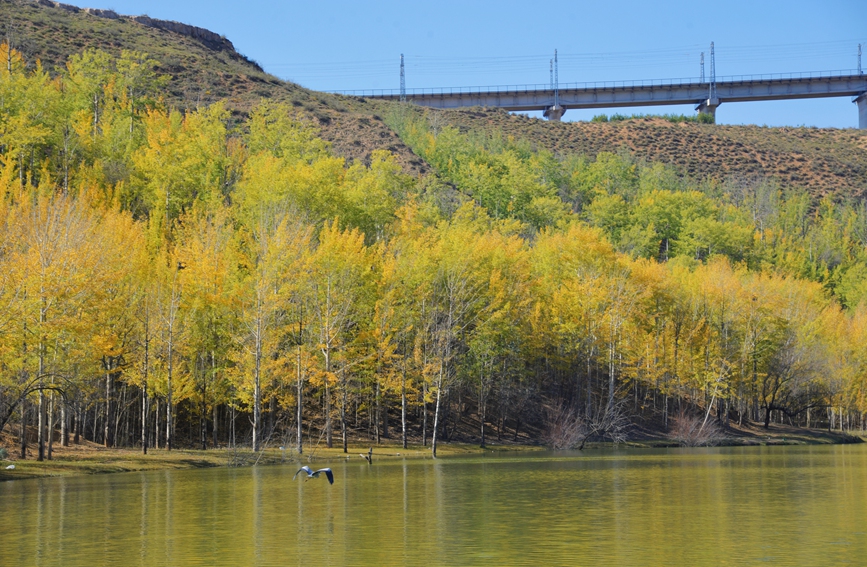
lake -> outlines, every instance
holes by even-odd
[[[299,465],[114,474],[0,483],[0,565],[240,565],[259,566],[282,565],[691,565],[864,565],[867,561],[867,444],[852,445],[564,452],[501,453],[436,459],[386,460],[312,463],[311,467],[331,466],[336,479],[291,480]]]

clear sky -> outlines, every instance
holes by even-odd
[[[857,69],[857,44],[863,44],[863,66],[867,72],[867,0],[633,1],[577,1],[553,2],[446,0],[419,2],[384,0],[373,2],[334,0],[330,2],[245,0],[65,0],[84,7],[109,8],[126,15],[143,15],[189,23],[227,36],[239,52],[259,62],[270,73],[315,90],[399,89],[399,56],[405,54],[407,88],[535,84],[549,84],[553,50],[558,49],[560,84],[599,81],[700,77],[700,53],[705,51],[705,73],[710,74],[710,42],[715,42],[717,79],[733,75]],[[813,100],[723,104],[717,111],[718,123],[780,126],[857,127],[857,110],[849,97]],[[619,109],[621,113],[694,113],[692,106]],[[572,111],[563,119],[586,120],[601,112],[612,114],[618,110]]]

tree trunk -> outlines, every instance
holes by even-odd
[[[436,459],[437,444],[438,428],[438,424],[440,412],[441,391],[437,389],[435,409],[434,420],[432,435],[432,456]]]
[[[80,437],[82,430],[82,416],[81,405],[80,401],[76,400],[74,404],[72,409],[75,421],[74,423],[73,442],[76,446],[80,443]]]
[[[67,401],[65,397],[62,399],[61,410],[61,447],[69,447],[69,414]]]
[[[504,414],[500,408],[500,414],[498,418],[497,425],[497,441],[500,442],[502,438],[502,432],[505,422]]]
[[[610,411],[614,404],[615,386],[615,343],[613,335],[614,331],[612,330],[611,342],[609,344],[609,373],[608,404],[607,406]]]
[[[481,440],[480,447],[485,449],[485,420],[486,418],[485,413],[485,409],[484,404],[480,412],[481,432]]]
[[[120,426],[122,421],[126,423],[125,417],[127,413],[127,403],[126,405],[128,389],[126,384],[122,384],[120,398],[116,408],[114,420],[114,429],[112,437],[113,446],[119,446],[118,439],[122,440],[119,445],[124,446],[128,437],[125,435],[121,436],[121,431]]]
[[[106,397],[105,406],[104,442],[104,447],[109,448],[112,446],[110,435],[110,422],[112,393],[111,390],[111,370],[112,366],[111,357],[104,357],[105,375],[105,393]]]
[[[171,451],[173,445],[172,422],[173,422],[172,393],[170,381],[169,382],[166,406],[166,418],[165,439],[164,446],[167,451]]]
[[[593,355],[593,347],[591,347],[586,359],[587,375],[586,393],[585,408],[585,414],[589,420],[592,415],[592,390],[593,386],[592,379],[593,379],[591,362]]]
[[[479,408],[481,436],[480,448],[485,448],[485,429],[486,407],[485,382],[484,381],[484,366],[483,363],[480,372]]]
[[[159,449],[160,447],[160,440],[161,422],[160,417],[161,413],[160,408],[160,402],[159,398],[155,398],[155,406],[154,443],[154,448]]]
[[[325,389],[325,404],[326,448],[333,448],[332,424],[331,411],[331,394],[329,386],[330,364],[330,350],[326,345],[325,352],[325,375],[324,379]]]
[[[46,402],[44,392],[41,388],[39,391],[38,418],[38,452],[37,461],[43,461],[45,456],[45,447],[46,409]]]
[[[299,455],[303,453],[303,424],[302,420],[303,400],[303,385],[301,363],[301,347],[299,344],[298,351],[297,385],[297,408],[296,425],[297,447]]]
[[[266,438],[270,438],[273,436],[276,429],[277,409],[277,401],[276,396],[272,395],[269,400],[268,409],[267,431],[268,433]],[[276,390],[276,381],[272,380],[271,384],[272,390]]]
[[[406,411],[407,407],[406,386],[406,356],[404,356],[404,362],[402,376],[401,401],[401,414],[402,436],[402,446],[405,450],[407,447],[407,434]]]
[[[253,428],[253,451],[258,453],[260,446],[261,408],[260,406],[261,402],[260,377],[262,348],[262,340],[261,336],[262,330],[262,309],[261,300],[257,295],[257,314],[255,344],[254,393]]]
[[[46,402],[44,392],[42,388],[43,384],[44,362],[44,345],[40,342],[39,346],[38,379],[40,388],[39,393],[38,418],[38,452],[37,461],[43,461],[45,456],[45,439],[46,417]],[[45,321],[44,310],[41,316],[41,321]]]
[[[146,456],[148,448],[148,433],[147,429],[148,421],[148,397],[147,388],[145,387],[142,392],[141,421],[141,437],[142,453]]]
[[[427,403],[427,383],[425,380],[423,383],[422,408],[422,414],[423,419],[422,430],[422,436],[423,446],[427,446],[427,424],[428,420]]]
[[[230,409],[231,417],[231,431],[230,436],[232,449],[235,449],[236,445],[236,414],[234,405],[231,405],[231,411]]]
[[[80,399],[77,403],[77,412],[76,429],[74,438],[74,442],[76,445],[80,444],[81,437],[86,437],[86,412],[82,406]]]
[[[149,364],[149,343],[150,339],[149,330],[149,312],[146,306],[144,326],[144,346],[142,376],[142,400],[141,437],[142,453],[146,456],[148,448],[148,419],[149,409],[148,386]]]
[[[173,419],[173,368],[174,328],[180,301],[180,292],[176,288],[177,269],[175,270],[174,279],[172,286],[169,307],[167,357],[167,382],[165,438],[165,447],[167,451],[171,451],[173,447],[173,430],[174,426]],[[168,231],[168,207],[166,210],[167,220],[166,228]]]
[[[207,431],[206,418],[207,412],[206,401],[207,389],[206,391],[207,381],[207,372],[204,367],[204,363],[203,362],[202,382],[199,417],[200,439],[201,450],[203,451],[207,449]]]
[[[215,449],[219,448],[218,441],[218,406],[215,399],[212,410],[212,419],[213,423],[212,430],[212,440],[213,448]]]
[[[375,440],[378,445],[381,441],[381,403],[380,380],[378,371],[376,375],[375,396],[375,418],[374,422]]]
[[[26,459],[27,442],[26,437],[26,429],[28,412],[27,409],[28,404],[26,399],[22,401],[20,409],[21,413],[20,432],[20,459]]]
[[[341,371],[342,381],[342,396],[340,412],[341,425],[342,441],[343,452],[348,454],[348,446],[347,431],[346,416],[347,394],[347,390],[348,390],[346,381],[345,370]]]
[[[96,443],[98,438],[97,434],[100,426],[97,404],[94,404],[93,411],[93,425],[91,437],[92,442]]]
[[[386,439],[390,438],[389,426],[388,409],[387,404],[382,404],[382,436],[386,438]]]
[[[56,397],[54,391],[52,391],[49,396],[47,419],[47,439],[48,443],[47,452],[47,459],[52,461],[53,455],[53,438],[55,414]]]
[[[436,458],[437,447],[438,429],[439,422],[442,391],[442,386],[444,382],[444,361],[441,361],[439,374],[437,384],[436,401],[435,408],[434,421],[432,435],[432,456]]]

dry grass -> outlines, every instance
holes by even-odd
[[[56,8],[38,5],[30,0],[2,0],[0,4],[0,33],[8,31],[16,48],[23,52],[31,66],[39,59],[50,75],[61,73],[68,57],[89,48],[100,49],[119,57],[122,50],[145,51],[160,63],[159,72],[171,78],[165,94],[167,104],[180,109],[192,109],[222,100],[238,120],[263,98],[286,102],[304,118],[321,127],[323,138],[331,142],[337,155],[366,163],[375,149],[391,149],[406,172],[418,174],[428,171],[426,167],[377,116],[383,110],[381,104],[312,91],[264,72],[242,55],[230,50],[216,51],[193,39],[173,32],[147,27],[127,19],[109,20],[82,12],[74,13]]]
[[[121,472],[201,468],[224,466],[247,466],[286,463],[333,462],[343,460],[363,460],[362,453],[366,453],[371,445],[369,441],[357,440],[350,444],[348,452],[344,453],[340,445],[330,449],[320,446],[307,446],[301,456],[289,448],[269,447],[257,455],[248,449],[175,450],[151,449],[146,456],[137,448],[107,449],[97,444],[86,442],[65,448],[55,444],[53,460],[36,462],[31,443],[27,460],[18,459],[16,437],[7,432],[0,436],[0,446],[8,450],[7,460],[0,460],[0,481],[7,480],[59,476]],[[726,430],[726,438],[718,444],[746,446],[760,445],[829,444],[861,442],[861,438],[843,433],[771,424],[769,431],[759,426],[731,427]],[[442,443],[438,445],[438,456],[470,455],[496,451],[533,451],[543,449],[538,445],[516,444],[488,444],[485,449],[479,448],[478,443]],[[431,458],[430,448],[415,443],[404,450],[396,440],[373,446],[373,461],[400,458]],[[674,443],[681,444],[660,431],[650,431],[632,428],[624,446],[639,448],[670,446]],[[576,448],[580,442],[573,434],[579,431],[571,427],[568,412],[561,412],[564,436],[559,439],[567,444],[558,448]],[[587,448],[608,448],[612,443],[588,442]],[[5,469],[10,465],[16,466],[11,470]]]
[[[277,446],[270,446],[258,453],[254,453],[247,447],[200,450],[176,449],[169,451],[162,449],[150,449],[146,456],[137,448],[107,448],[88,441],[62,448],[55,439],[52,460],[36,461],[36,443],[29,442],[27,459],[20,459],[17,437],[7,430],[0,437],[0,448],[7,450],[6,460],[0,460],[0,481],[7,480],[44,477],[122,472],[201,468],[227,466],[245,466],[277,464],[287,462],[305,463],[314,462],[329,462],[352,459],[363,460],[362,453],[367,453],[371,443],[366,440],[356,440],[350,444],[346,453],[338,443],[330,449],[322,445],[305,447],[302,455],[288,447],[282,450]],[[485,450],[472,443],[442,443],[438,444],[438,456],[458,455],[497,451],[538,450],[537,446],[488,443]],[[400,458],[431,458],[430,447],[413,444],[404,450],[396,439],[380,445],[373,445],[373,460]],[[8,465],[14,465],[14,469],[6,470]],[[29,437],[35,437],[35,431],[31,431]]]
[[[40,59],[51,73],[58,73],[69,55],[94,47],[119,55],[121,49],[145,51],[161,62],[161,71],[171,76],[166,102],[179,108],[192,108],[222,99],[238,118],[263,98],[285,101],[322,129],[322,137],[331,142],[337,155],[367,163],[374,149],[391,149],[406,172],[420,175],[430,170],[381,120],[397,104],[314,92],[265,73],[234,51],[215,51],[188,37],[125,20],[113,20],[41,6],[29,0],[7,0],[0,3],[0,21],[9,28],[15,44],[32,63]],[[629,151],[638,158],[673,165],[679,173],[700,181],[736,177],[776,179],[784,187],[802,187],[816,194],[863,196],[867,187],[867,131],[805,128],[776,128],[677,123],[650,117],[605,123],[555,123],[513,115],[498,109],[473,108],[439,112],[444,121],[465,130],[489,131],[528,141],[559,154],[595,156],[601,152]]]
[[[778,128],[681,123],[650,117],[605,123],[577,122],[550,123],[543,120],[513,115],[501,110],[476,108],[441,112],[442,120],[464,130],[482,130],[532,142],[535,146],[560,154],[595,156],[602,151],[615,153],[626,150],[637,158],[671,165],[681,174],[696,180],[738,178],[775,178],[784,188],[803,188],[815,195],[865,196],[867,184],[867,131],[852,129]]]

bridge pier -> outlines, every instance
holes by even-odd
[[[715,122],[715,114],[716,110],[721,103],[720,99],[715,97],[716,98],[710,98],[702,101],[696,106],[695,110],[700,114],[708,114],[712,116]]]
[[[857,104],[859,117],[859,129],[867,129],[867,93],[866,91],[852,101]]]
[[[543,111],[543,116],[550,121],[560,121],[562,117],[566,112],[566,108],[557,104],[553,106],[548,107]]]

